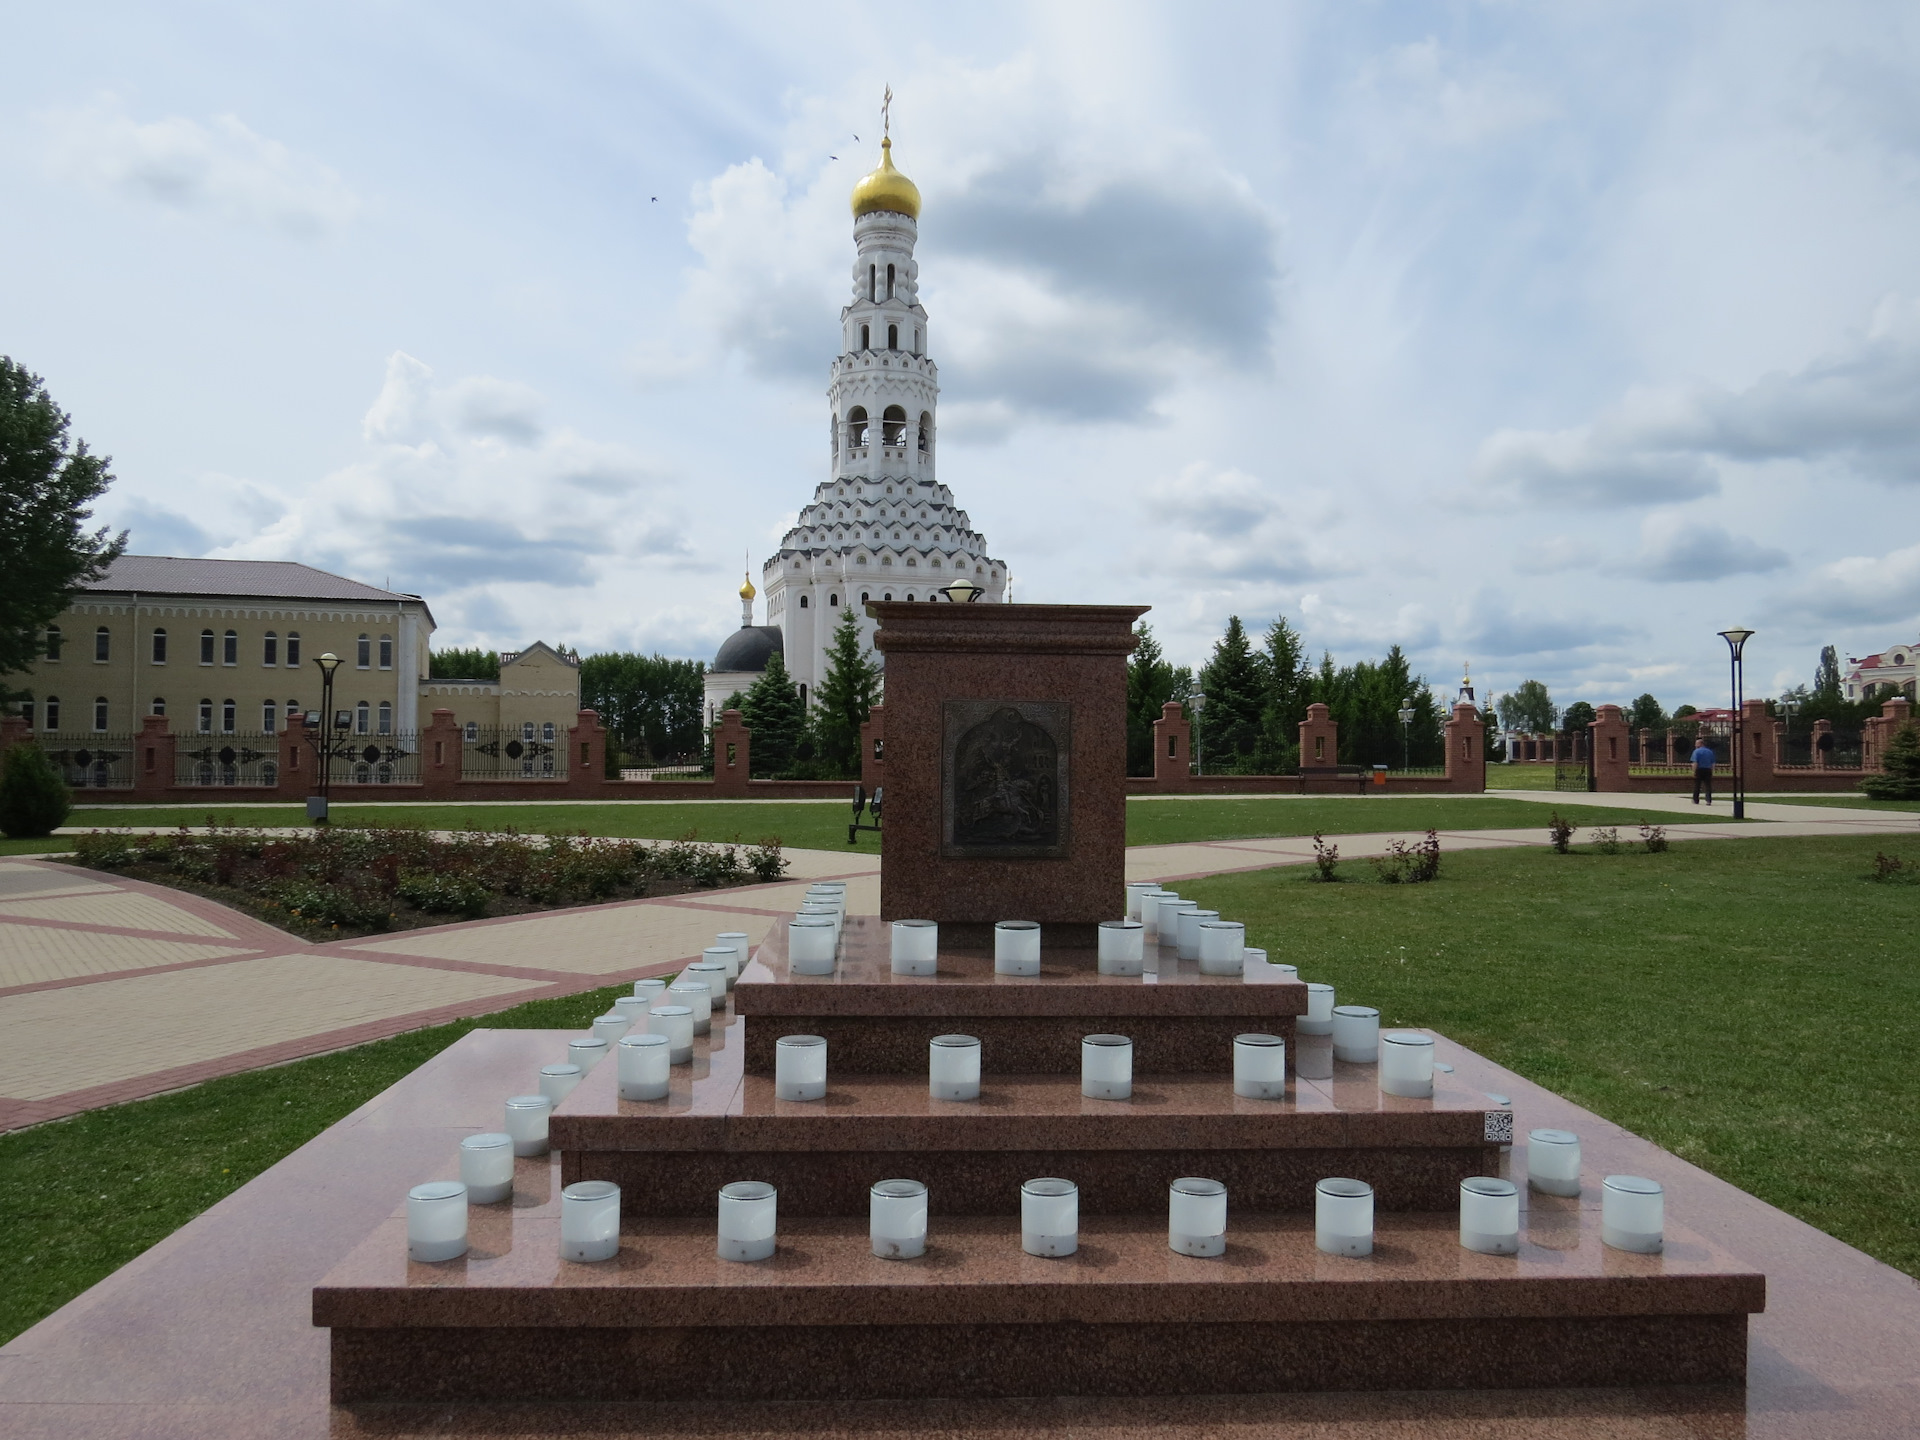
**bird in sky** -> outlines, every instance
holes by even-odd
[[[858,143],[860,141],[860,137],[856,134],[854,134],[853,137]]]
[[[657,203],[658,197],[656,196],[650,196],[650,203]]]
[[[837,155],[830,155],[830,160],[837,161],[838,157]]]

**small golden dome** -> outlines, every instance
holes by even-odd
[[[891,158],[891,140],[885,137],[882,143],[882,156],[879,166],[860,180],[851,193],[852,214],[856,219],[869,213],[884,211],[901,213],[917,220],[921,204],[920,193],[912,181],[894,167]]]
[[[756,597],[757,591],[749,576],[743,576],[743,584],[738,593],[740,598],[744,601],[751,601]]]

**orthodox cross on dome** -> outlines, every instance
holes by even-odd
[[[883,139],[890,139],[890,108],[892,97],[890,83],[884,90],[882,111],[883,117]]]

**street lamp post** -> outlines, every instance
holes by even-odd
[[[985,590],[962,574],[938,593],[944,594],[950,603],[976,603]]]
[[[1196,690],[1189,695],[1187,703],[1193,714],[1196,722],[1194,729],[1196,775],[1204,775],[1204,758],[1203,754],[1204,738],[1203,728],[1198,724],[1206,699],[1204,692]]]
[[[1398,710],[1398,716],[1403,728],[1403,770],[1410,769],[1410,724],[1416,713],[1413,707],[1407,706]]]
[[[321,823],[328,822],[331,763],[337,748],[333,699],[335,673],[342,661],[329,651],[315,658],[315,663],[322,675],[322,701],[317,735],[309,717],[307,739],[315,754],[318,794],[308,799],[308,819]]]
[[[1743,675],[1743,646],[1755,632],[1749,629],[1735,627],[1718,633],[1728,643],[1730,650],[1730,680],[1733,714],[1731,728],[1733,799],[1733,818],[1744,819]]]

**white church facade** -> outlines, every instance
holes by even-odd
[[[707,674],[704,698],[710,723],[734,692],[748,689],[776,649],[809,706],[827,670],[826,650],[843,614],[851,608],[870,647],[874,628],[863,607],[870,601],[940,601],[944,587],[963,577],[981,590],[980,603],[1005,601],[1008,579],[1007,565],[987,554],[985,541],[936,476],[938,369],[929,354],[927,313],[919,300],[915,249],[920,202],[918,187],[892,165],[890,137],[883,140],[881,164],[858,183],[851,196],[856,250],[851,301],[842,311],[842,350],[829,369],[830,451],[828,472],[775,555],[764,562],[759,593],[765,593],[766,625],[752,623],[756,588],[750,580],[742,587],[743,625],[722,646]]]

